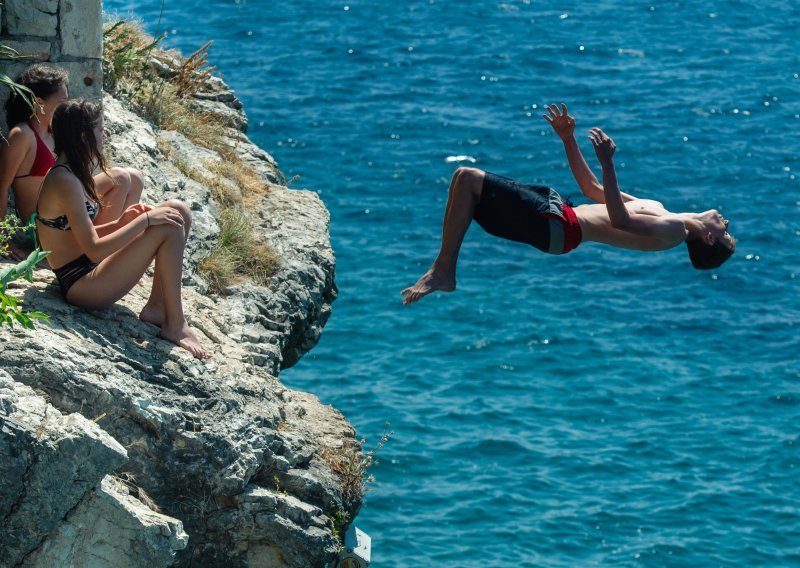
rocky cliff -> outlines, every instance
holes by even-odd
[[[190,205],[194,220],[184,267],[184,302],[188,320],[214,354],[204,363],[157,337],[158,329],[137,319],[151,285],[149,275],[110,311],[84,312],[63,303],[50,270],[37,269],[33,283],[17,283],[10,293],[23,298],[27,309],[45,311],[53,322],[30,331],[0,328],[0,551],[0,566],[321,566],[335,557],[342,520],[355,517],[361,500],[361,480],[343,477],[347,465],[359,463],[360,455],[353,429],[340,414],[311,395],[287,389],[277,378],[279,371],[293,364],[316,343],[336,295],[333,254],[328,238],[328,213],[314,191],[290,190],[278,184],[272,158],[234,128],[227,135],[237,155],[254,169],[269,186],[269,191],[249,201],[248,212],[259,237],[279,252],[281,268],[263,286],[242,282],[215,296],[197,271],[198,262],[212,249],[218,236],[217,205],[208,186],[186,177],[175,163],[203,166],[221,157],[194,145],[177,132],[159,132],[108,95],[104,100],[107,156],[112,164],[142,169],[146,179],[144,201],[154,203],[178,197]]]

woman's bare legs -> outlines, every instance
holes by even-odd
[[[414,286],[405,289],[400,293],[405,296],[403,300],[404,304],[410,304],[435,291],[449,292],[456,289],[456,265],[461,245],[472,220],[475,208],[480,199],[483,184],[484,172],[478,169],[461,167],[457,169],[451,181],[444,219],[441,245],[439,253],[432,266],[417,282]]]
[[[154,258],[159,276],[159,291],[164,311],[164,319],[159,336],[185,349],[201,360],[210,357],[186,321],[181,302],[181,278],[185,236],[183,227],[165,224],[148,227],[140,236],[123,248],[99,263],[94,270],[76,282],[68,292],[67,299],[70,303],[86,309],[105,309],[128,293],[138,281]]]
[[[165,322],[165,312],[162,288],[162,280],[158,265],[157,263],[154,272],[152,289],[151,294],[146,304],[140,312],[139,317],[141,320],[160,327]],[[179,211],[183,219],[183,227],[185,235],[185,240],[188,240],[191,224],[191,213],[189,207],[184,203],[178,200],[169,200],[158,205],[157,207],[166,206],[171,207]]]
[[[103,203],[103,208],[94,221],[94,225],[100,225],[117,220],[128,207],[139,202],[142,194],[144,180],[141,172],[136,169],[115,167],[109,169],[109,174],[102,172],[94,176],[96,193]]]

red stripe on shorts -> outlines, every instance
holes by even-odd
[[[565,254],[574,249],[579,245],[582,239],[582,233],[579,221],[572,207],[565,205],[563,206],[564,222],[564,248],[562,254]]]

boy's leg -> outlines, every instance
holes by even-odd
[[[472,220],[475,208],[480,199],[484,175],[483,171],[472,168],[459,168],[455,173],[451,182],[444,219],[442,239],[439,253],[432,266],[417,282],[414,286],[407,288],[400,293],[406,297],[402,300],[406,304],[415,302],[434,291],[453,291],[456,285],[456,265],[461,245]]]

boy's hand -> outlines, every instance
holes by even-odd
[[[613,160],[613,156],[615,152],[616,148],[614,141],[600,129],[595,127],[590,130],[589,137],[594,147],[598,159],[602,165],[610,164]]]
[[[545,118],[562,141],[571,138],[574,132],[575,126],[574,118],[568,115],[567,107],[563,102],[560,109],[554,104],[546,107],[549,115],[545,114],[541,115]]]

